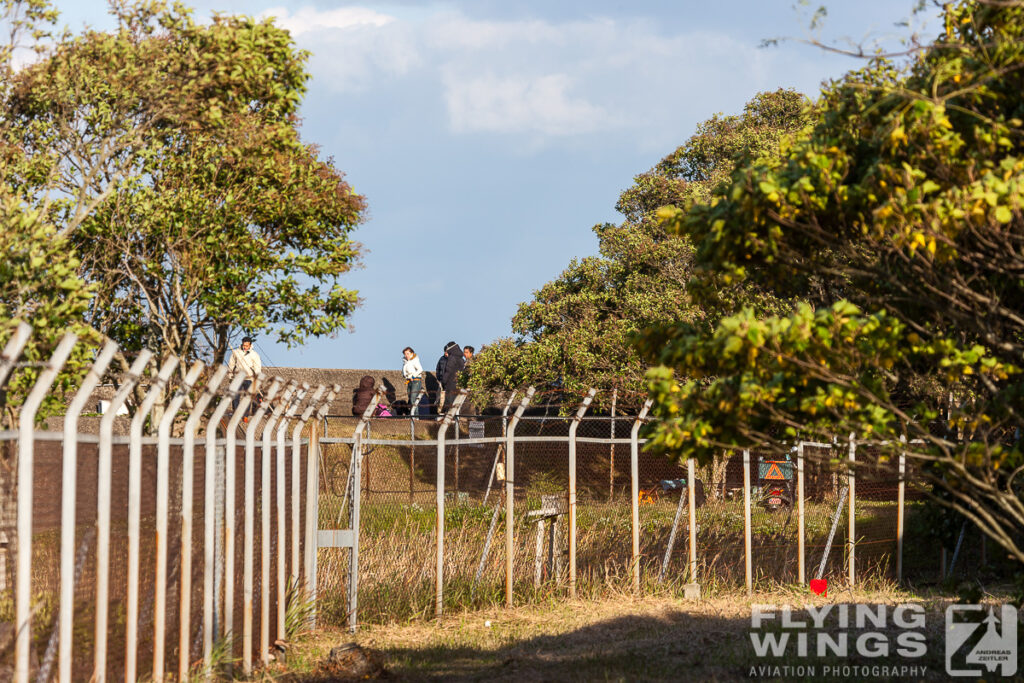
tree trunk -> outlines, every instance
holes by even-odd
[[[724,452],[719,455],[715,456],[712,465],[711,498],[715,500],[723,500],[726,486],[726,476],[728,463],[732,455],[730,452]]]

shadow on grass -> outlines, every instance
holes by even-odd
[[[831,634],[848,633],[850,656],[815,657],[815,629],[788,631],[793,637],[799,631],[809,635],[809,656],[799,657],[794,642],[782,656],[757,656],[751,643],[751,617],[730,607],[723,610],[686,611],[669,608],[655,614],[617,616],[559,634],[529,635],[538,631],[557,630],[560,617],[556,612],[547,620],[539,613],[532,622],[521,620],[506,624],[498,617],[493,628],[484,628],[482,615],[479,623],[463,621],[456,631],[448,627],[424,639],[419,637],[389,644],[377,641],[388,662],[388,678],[393,680],[498,681],[684,680],[723,681],[759,679],[776,680],[858,680],[867,677],[873,680],[945,680],[941,612],[928,610],[926,624],[917,628],[926,638],[927,650],[921,657],[907,658],[896,653],[901,627],[890,625],[866,630],[884,632],[891,648],[887,655],[857,654],[855,641],[865,630],[827,620],[825,631]],[[775,623],[762,628],[759,633],[783,633],[776,617]],[[835,667],[868,667],[847,670],[849,675],[837,673]],[[811,623],[807,614],[796,612],[793,617]],[[322,681],[338,679],[307,677],[301,681]],[[907,667],[894,676],[891,667]],[[730,616],[707,612],[726,611]]]
[[[747,644],[745,635],[750,620],[720,618],[674,611],[656,616],[623,616],[589,625],[568,633],[537,636],[494,647],[461,647],[397,648],[385,650],[395,678],[410,680],[675,680],[690,678],[697,672],[703,680],[744,675],[741,659]],[[500,640],[502,628],[498,625],[496,634]]]

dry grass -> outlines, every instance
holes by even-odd
[[[393,623],[434,615],[436,546],[434,506],[402,503],[372,503],[362,506],[359,623]],[[473,585],[494,509],[472,501],[446,507],[444,611],[476,610],[504,604],[505,553],[503,512],[499,519],[480,581]],[[578,515],[578,597],[595,600],[630,591],[630,511],[627,503],[583,502]],[[716,501],[699,509],[697,546],[698,575],[709,595],[743,586],[742,501]],[[664,583],[658,579],[675,510],[674,501],[663,501],[641,508],[641,560],[643,594],[679,598],[688,579],[685,523],[680,531]],[[796,582],[796,520],[783,513],[758,512],[754,518],[753,562],[756,588]],[[547,567],[541,587],[533,586],[536,529],[521,513],[539,506],[539,492],[518,501],[513,565],[517,601],[541,603],[560,600],[568,594],[565,572],[557,579]],[[345,590],[348,561],[344,551],[321,550],[320,610],[327,624],[345,624]],[[812,577],[820,557],[833,504],[824,502],[809,505],[807,571]],[[882,554],[858,555],[858,582],[870,586],[886,585],[891,572],[887,546]],[[843,547],[845,528],[841,525],[829,563],[831,577],[837,580],[846,568]],[[865,504],[863,513],[889,516],[891,506]],[[561,551],[564,559],[568,549],[563,532]]]
[[[322,630],[294,648],[289,665],[291,672],[311,671],[333,646],[355,639],[360,645],[384,651],[391,677],[401,680],[749,680],[751,666],[760,663],[753,654],[749,638],[751,605],[757,603],[823,604],[830,601],[793,589],[782,588],[768,593],[723,595],[699,602],[686,602],[658,595],[636,599],[623,595],[590,601],[555,601],[542,605],[529,605],[510,610],[494,607],[430,621],[416,620],[406,624],[366,626],[354,637],[341,630]],[[941,610],[948,601],[940,597],[916,596],[893,590],[875,591],[844,591],[833,596],[832,601],[889,604],[910,600],[923,603],[928,611],[929,653],[921,660],[909,663],[928,665],[927,680],[944,678],[941,639]],[[879,663],[855,658],[834,663]]]

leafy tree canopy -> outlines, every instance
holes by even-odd
[[[118,26],[111,32],[51,35],[37,60],[17,70],[12,64],[13,48],[6,49],[0,120],[0,194],[52,227],[76,279],[62,281],[89,302],[54,310],[55,319],[80,323],[118,341],[126,355],[146,346],[188,360],[220,361],[234,335],[276,330],[279,340],[292,343],[339,330],[356,304],[356,293],[342,287],[339,279],[359,258],[350,232],[362,219],[365,200],[351,189],[333,163],[299,138],[297,111],[309,77],[304,67],[308,54],[296,49],[287,31],[267,21],[217,15],[207,24],[197,23],[186,8],[161,2],[113,3]],[[55,15],[45,2],[7,0],[3,6],[17,42],[43,39]],[[35,240],[15,215],[4,228]],[[27,320],[37,325],[38,309]]]
[[[1022,426],[1024,307],[1024,9],[1017,3],[962,2],[945,6],[945,28],[932,45],[916,50],[903,67],[879,58],[825,90],[813,128],[774,155],[741,164],[708,203],[686,210],[668,206],[659,213],[663,228],[696,244],[694,293],[724,282],[749,283],[818,304],[768,317],[747,309],[707,330],[675,324],[647,330],[638,345],[645,358],[662,365],[648,375],[660,423],[653,435],[655,448],[676,457],[708,458],[723,447],[742,447],[806,435],[819,438],[850,433],[895,443],[904,435],[925,476],[947,492],[947,501],[1024,562],[1018,531],[1024,528],[1019,431]]]
[[[777,154],[780,137],[803,126],[807,119],[806,99],[791,90],[758,94],[738,116],[715,116],[699,126],[696,134],[651,170],[636,177],[633,186],[622,193],[616,206],[625,218],[620,225],[605,224],[594,227],[599,243],[599,256],[574,259],[560,276],[534,293],[534,300],[521,304],[512,322],[514,337],[500,339],[483,350],[474,361],[470,382],[476,388],[493,387],[510,388],[533,384],[557,384],[570,393],[583,393],[590,387],[620,387],[633,403],[641,398],[647,364],[630,344],[631,337],[650,325],[679,321],[704,324],[717,316],[721,306],[733,306],[742,301],[762,309],[776,303],[750,287],[729,287],[709,306],[686,291],[692,272],[694,248],[689,236],[667,232],[655,218],[658,208],[668,205],[684,208],[708,200],[713,187],[728,177],[737,160]],[[609,401],[606,391],[598,400]]]

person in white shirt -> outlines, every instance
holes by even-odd
[[[248,391],[262,370],[262,364],[258,353],[252,347],[254,339],[247,336],[242,339],[240,347],[232,351],[229,362],[229,373],[232,378],[240,373],[246,376],[240,386],[239,393]],[[233,409],[237,407],[240,397],[236,396],[233,401]]]
[[[406,347],[403,351],[404,363],[403,362],[402,374],[406,381],[410,411],[410,415],[419,415],[419,408],[417,399],[423,384],[424,371],[419,359],[414,350],[410,347]]]

